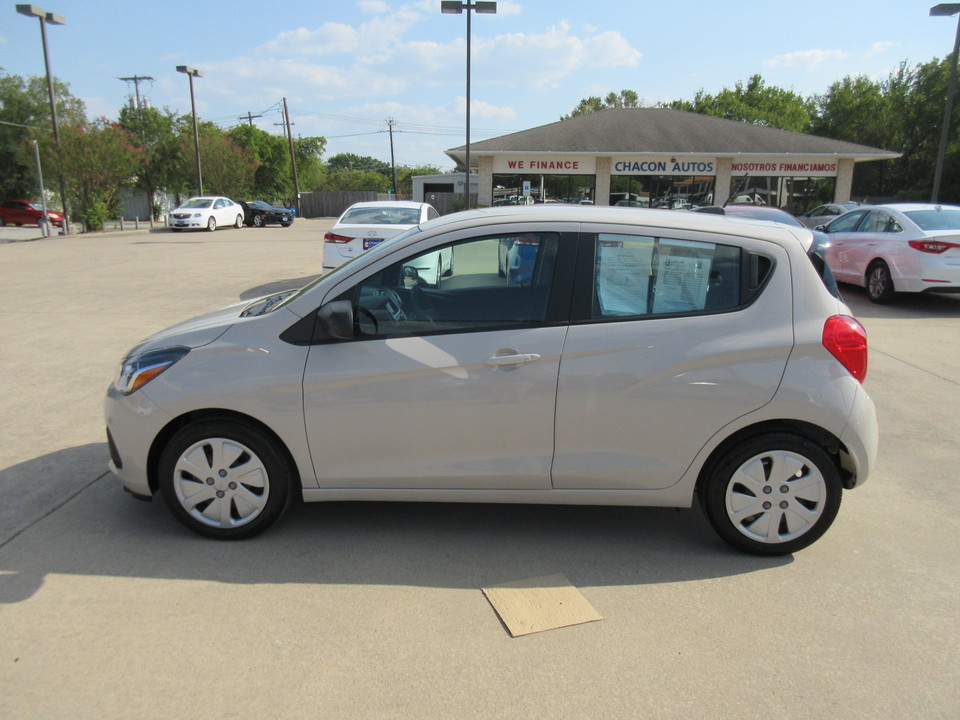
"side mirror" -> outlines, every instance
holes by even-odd
[[[826,226],[824,225],[819,225],[814,228],[815,231],[823,232],[826,232]]]
[[[322,306],[317,313],[317,325],[321,339],[345,340],[355,337],[354,330],[354,316],[352,302],[344,300],[330,302]]]
[[[405,265],[402,270],[403,286],[406,287],[412,287],[418,285],[420,281],[419,273],[416,267]]]

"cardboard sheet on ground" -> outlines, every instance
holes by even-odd
[[[544,577],[510,582],[481,589],[508,629],[512,637],[530,634],[604,619],[577,589],[562,575]]]

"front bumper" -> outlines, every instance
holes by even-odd
[[[172,418],[160,409],[141,391],[128,396],[121,394],[111,383],[104,402],[104,410],[110,454],[109,469],[120,481],[127,490],[136,496],[151,497],[153,493],[149,480],[149,455],[154,440],[163,428]]]

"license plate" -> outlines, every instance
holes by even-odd
[[[183,221],[179,221],[174,224],[177,226],[187,226],[188,224],[187,222]]]
[[[287,216],[283,216],[282,218],[282,222],[288,222],[289,220],[289,218]]]
[[[372,238],[368,239],[364,239],[363,244],[363,249],[366,250],[371,248],[383,242],[384,238]]]

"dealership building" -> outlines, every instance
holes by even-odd
[[[599,205],[627,204],[654,207],[685,207],[691,204],[722,204],[729,199],[781,207],[795,212],[814,202],[849,202],[855,163],[894,159],[900,154],[867,146],[665,108],[630,108],[605,110],[470,144],[471,165],[476,171],[477,203],[481,206],[555,201],[591,203]],[[445,152],[461,166],[466,162],[465,145]]]

